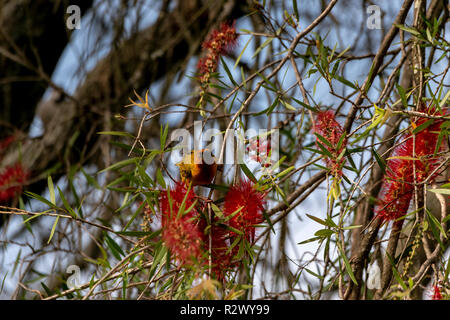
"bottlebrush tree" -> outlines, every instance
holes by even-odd
[[[322,1],[305,8],[295,1],[217,1],[217,7],[187,1],[170,11],[168,5],[148,30],[137,21],[130,37],[114,34],[109,53],[71,94],[52,82],[48,84],[61,95],[43,106],[54,111],[40,117],[43,123],[42,137],[1,134],[0,147],[0,212],[4,218],[4,261],[1,290],[15,298],[70,299],[414,299],[450,299],[449,262],[450,155],[448,134],[450,126],[449,45],[445,27],[449,9],[440,1],[400,1],[386,7],[374,6],[383,13],[383,21],[367,14],[366,1]],[[83,273],[70,274],[68,266],[77,266]],[[21,236],[11,235],[21,228]],[[144,8],[133,8],[144,15]]]

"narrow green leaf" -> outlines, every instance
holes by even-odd
[[[156,179],[162,188],[164,189],[166,188],[166,184],[161,171],[159,168],[157,168],[156,173]]]
[[[252,59],[256,57],[262,49],[272,42],[274,39],[275,38],[271,37],[267,39],[255,50],[255,51],[252,57],[251,57]]]
[[[299,14],[297,5],[297,1],[296,0],[292,0],[294,14],[297,20],[298,22],[299,20]]]
[[[227,73],[228,77],[233,84],[234,86],[238,86],[238,84],[234,79],[225,61],[222,57],[221,55],[220,58],[225,71]]]
[[[357,88],[353,83],[343,77],[339,75],[335,75],[337,74],[333,75],[333,78],[337,80],[345,85],[349,87],[351,87],[351,88],[356,90]]]
[[[324,238],[329,237],[333,234],[334,234],[333,230],[327,229],[320,229],[322,230],[318,230],[314,235],[318,237],[322,237]]]
[[[121,259],[121,256],[125,256],[125,254],[122,249],[117,243],[117,242],[112,239],[107,233],[104,233],[105,239],[105,241],[110,249],[115,258],[119,260]]]
[[[52,208],[56,208],[57,210],[57,207],[52,203],[46,199],[39,195],[29,191],[26,191],[23,193],[37,200],[46,204],[50,207]]]
[[[334,149],[334,146],[325,138],[319,134],[315,132],[314,131],[314,135],[321,141],[330,148],[333,149]]]
[[[329,226],[325,221],[321,219],[316,217],[309,214],[306,214],[306,216],[318,223],[326,226]]]
[[[73,210],[68,202],[64,196],[64,195],[58,186],[57,187],[59,194],[60,197],[62,201],[64,206],[71,216],[75,219],[79,218],[77,216],[77,215],[74,210]]]
[[[398,84],[396,84],[396,87],[399,94],[401,98],[402,104],[404,108],[407,108],[407,99],[405,91],[403,87]]]
[[[430,189],[432,188],[426,190],[428,191],[440,194],[445,194],[450,195],[450,189]]]
[[[160,150],[163,151],[164,151],[164,149],[168,133],[169,125],[169,123],[167,123],[163,130],[163,126],[161,126],[160,141]]]
[[[430,119],[426,121],[420,125],[415,128],[412,133],[415,134],[416,134],[422,131],[428,127],[432,124],[434,123],[434,119]]]
[[[127,132],[117,131],[100,131],[102,132],[97,132],[97,134],[101,135],[105,135],[122,136],[132,138],[134,138],[135,137],[131,134]]]

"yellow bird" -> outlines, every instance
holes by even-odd
[[[182,161],[176,164],[179,167],[181,179],[185,184],[189,184],[192,182],[193,186],[199,185],[203,185],[211,183],[215,176],[217,171],[217,164],[215,159],[210,150],[206,149],[199,150],[194,150],[189,154],[185,155],[182,160]],[[208,156],[208,152],[213,159],[213,163],[211,164],[206,163],[202,160]]]

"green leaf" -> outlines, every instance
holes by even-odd
[[[125,254],[119,245],[106,233],[104,233],[105,239],[105,241],[110,249],[113,255],[117,260],[121,260],[121,255],[124,256],[125,256]]]
[[[429,119],[431,120],[428,120],[423,123],[415,128],[412,132],[414,134],[416,134],[422,131],[428,127],[432,124],[434,123],[434,119]]]
[[[419,32],[413,28],[404,26],[404,25],[395,24],[394,26],[396,26],[398,28],[403,30],[416,36],[419,36],[420,34],[420,32]]]
[[[386,163],[383,158],[382,159],[378,153],[377,153],[375,149],[372,148],[371,150],[379,166],[382,171],[383,175],[385,173]]]
[[[163,151],[164,151],[164,149],[166,141],[168,135],[169,123],[166,123],[166,124],[163,131],[163,127],[161,125],[160,140],[160,150]]]
[[[79,218],[77,216],[77,215],[74,210],[73,210],[68,202],[64,196],[64,195],[60,189],[61,188],[57,187],[59,194],[60,197],[62,201],[64,206],[71,216],[75,219]]]
[[[223,213],[219,207],[212,202],[211,203],[211,207],[216,216],[220,218],[221,219],[225,218],[224,217]]]
[[[151,278],[153,275],[156,268],[166,257],[168,252],[167,247],[161,245],[156,248],[155,249],[154,257],[152,265],[150,268],[148,277]]]
[[[317,112],[316,108],[313,107],[293,97],[292,96],[292,100],[293,100],[300,105],[308,110],[315,112]]]
[[[156,180],[157,180],[161,187],[165,189],[166,188],[166,184],[161,171],[158,167],[157,169],[156,172]]]
[[[329,150],[319,142],[317,140],[316,143],[325,155],[331,159],[333,159],[333,156]]]
[[[248,41],[246,43],[244,47],[240,53],[237,59],[236,60],[235,64],[233,68],[237,68],[236,67],[241,59],[246,49],[250,42],[253,38],[251,36]],[[245,79],[243,78],[244,83],[245,83]]]
[[[324,238],[329,237],[333,234],[334,234],[333,230],[327,229],[320,229],[322,230],[318,230],[314,235],[318,237],[322,237]]]
[[[406,290],[408,289],[406,285],[402,279],[401,278],[400,274],[399,274],[394,262],[391,256],[386,251],[386,256],[387,256],[390,263],[392,267],[392,269],[394,276],[399,284],[401,285],[404,290]]]
[[[450,259],[448,259],[447,264],[447,265],[444,276],[444,283],[446,283],[449,277],[450,271]]]
[[[297,5],[297,1],[296,0],[292,0],[294,14],[297,20],[298,22],[299,20],[299,14]]]
[[[324,240],[323,239],[322,237],[315,237],[299,242],[298,245],[300,245],[316,241],[320,240]]]
[[[46,204],[52,208],[57,209],[58,209],[58,207],[46,199],[39,195],[29,191],[26,191],[23,193],[37,200]]]
[[[47,295],[47,296],[51,296],[53,293],[45,284],[44,282],[40,282],[41,285],[44,289]]]
[[[9,271],[8,270],[3,278],[2,283],[0,289],[0,294],[3,292],[4,284]]]
[[[226,63],[222,57],[221,55],[220,58],[225,71],[227,73],[228,77],[233,84],[235,86],[239,86],[237,82],[234,79]]]
[[[272,104],[267,108],[255,114],[255,116],[261,115],[264,114],[270,115],[278,104],[279,100],[279,97],[277,96]]]
[[[307,272],[315,277],[317,277],[319,279],[323,279],[323,277],[315,273],[309,269],[307,268],[305,268],[305,272],[306,270]]]
[[[132,216],[123,229],[122,232],[126,232],[126,231],[131,224],[135,219],[137,216],[142,210],[145,205],[145,201],[143,202],[142,202],[136,211]]]
[[[145,231],[119,231],[114,233],[125,236],[136,237],[145,237],[152,238],[156,236],[161,233],[161,230],[159,230],[155,232]]]
[[[100,131],[102,132],[97,132],[97,134],[101,135],[105,135],[122,136],[132,138],[134,138],[135,137],[131,134],[127,132],[117,131]]]
[[[81,169],[80,170],[88,182],[88,184],[92,186],[97,189],[101,189],[101,188],[97,181],[91,175],[87,174],[85,170],[81,167]]]
[[[314,131],[314,135],[321,141],[330,148],[333,149],[334,149],[334,146],[325,138],[319,134],[315,132]]]
[[[446,238],[448,238],[447,237],[446,233],[441,224],[437,219],[429,210],[425,208],[425,210],[428,216],[430,221],[434,226],[438,228],[441,234]]]
[[[267,83],[270,88],[266,88],[269,90],[274,91],[272,92],[277,92],[276,86],[271,82],[262,74],[258,72],[255,72],[265,81],[263,82]]]
[[[407,108],[407,99],[405,91],[403,87],[398,84],[396,84],[396,87],[399,94],[401,98],[402,104],[404,108]]]
[[[286,175],[290,172],[296,168],[293,166],[291,166],[289,167],[276,175],[275,177],[276,179],[280,179],[282,177]]]
[[[135,164],[138,159],[141,159],[138,157],[133,157],[135,158],[126,159],[118,162],[98,172],[101,173],[111,170],[116,170],[120,168],[124,167],[128,165]]]
[[[262,49],[271,43],[274,39],[275,38],[271,37],[267,39],[255,50],[255,51],[252,57],[251,57],[252,59],[256,57]]]
[[[293,111],[297,111],[297,109],[287,102],[283,100],[280,100],[280,102],[284,105],[286,109]]]
[[[326,226],[329,226],[326,221],[325,221],[321,219],[316,217],[309,214],[306,214],[306,216],[318,223]]]
[[[441,109],[445,104],[446,104],[450,97],[450,90],[448,91],[447,92],[444,97],[440,102],[439,105]]]

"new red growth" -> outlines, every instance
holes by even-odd
[[[318,112],[314,122],[313,129],[315,133],[323,137],[330,145],[326,144],[317,137],[316,142],[321,144],[333,157],[326,156],[325,159],[326,165],[334,176],[342,176],[342,168],[345,163],[345,157],[342,156],[338,161],[339,156],[346,147],[347,139],[343,137],[343,141],[338,145],[341,138],[344,133],[342,126],[335,120],[335,113],[331,110]]]

